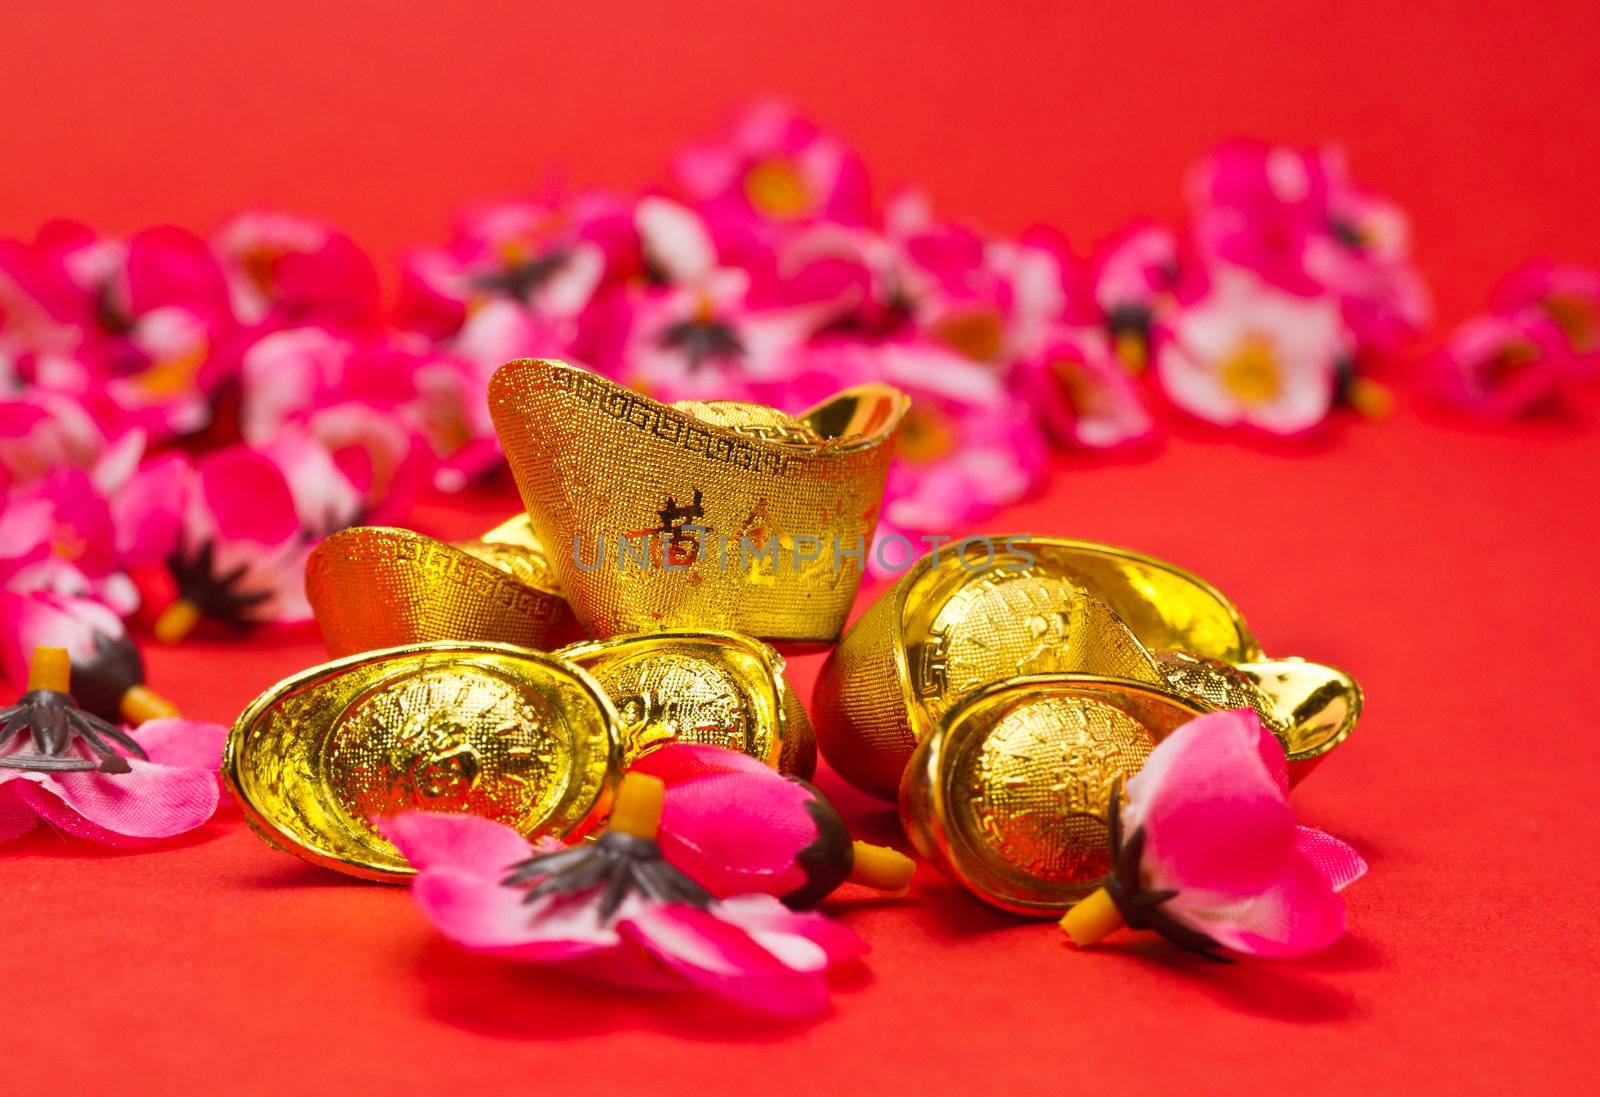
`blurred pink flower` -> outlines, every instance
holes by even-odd
[[[1113,353],[1101,328],[1057,328],[1051,331],[1034,353],[1018,362],[1012,375],[1013,387],[1022,401],[1033,408],[1046,433],[1058,444],[1093,449],[1115,449],[1147,441],[1156,429],[1133,377]]]
[[[719,140],[687,147],[675,159],[674,173],[683,191],[693,200],[711,207],[780,222],[819,218],[850,225],[864,224],[871,215],[871,199],[866,169],[857,154],[841,141],[778,100],[761,100],[744,107]]]
[[[1139,924],[1141,912],[1154,911],[1155,929],[1165,920],[1181,927],[1174,939],[1202,948],[1221,947],[1256,956],[1288,957],[1327,947],[1345,931],[1345,909],[1338,892],[1365,873],[1366,863],[1352,848],[1323,832],[1298,826],[1287,799],[1288,787],[1284,750],[1251,711],[1216,712],[1190,721],[1157,745],[1138,774],[1128,782],[1120,822],[1122,854],[1135,862],[1117,866],[1110,880],[1149,896],[1167,896],[1147,906],[1125,893],[1118,904],[1131,925]],[[1202,936],[1185,942],[1183,929]]]
[[[700,989],[765,1012],[801,1016],[824,1010],[828,995],[824,974],[829,968],[856,960],[866,948],[855,935],[819,914],[792,912],[769,895],[745,895],[698,906],[688,902],[656,900],[630,891],[611,914],[602,913],[602,882],[586,891],[548,894],[527,902],[530,884],[508,883],[508,877],[534,853],[524,838],[509,828],[474,816],[408,813],[380,822],[383,832],[419,871],[412,895],[425,916],[444,934],[464,947],[511,961],[559,965],[575,972],[626,986],[652,990]]]
[[[36,750],[29,732],[21,732],[0,743],[0,843],[22,836],[41,821],[76,837],[116,847],[139,847],[195,829],[211,818],[219,802],[218,771],[227,730],[224,726],[176,718],[151,719],[129,734],[138,751],[115,744],[126,760],[126,772],[103,772],[91,769],[61,772],[31,768],[27,756]],[[93,754],[78,742],[68,749],[71,756],[92,760]]]
[[[68,466],[59,468],[25,488],[10,492],[0,513],[0,585],[15,592],[44,591],[97,598],[125,615],[137,606],[137,594],[117,550],[117,534],[110,505],[88,472]]]
[[[1342,366],[1354,352],[1332,296],[1302,297],[1277,289],[1248,272],[1222,267],[1213,272],[1207,293],[1172,317],[1168,333],[1159,341],[1156,361],[1159,383],[1174,405],[1196,417],[1221,426],[1248,425],[1273,434],[1292,435],[1308,431],[1323,421],[1334,403]]]
[[[382,319],[378,273],[370,259],[348,235],[317,219],[275,210],[245,210],[228,219],[213,236],[212,246],[225,272],[235,316],[244,324],[275,328],[320,324],[357,329],[370,329]]]
[[[1337,300],[1359,348],[1387,352],[1428,323],[1431,311],[1425,287],[1410,262],[1409,228],[1404,214],[1393,203],[1350,182],[1342,153],[1335,149],[1305,150],[1240,141],[1221,145],[1198,163],[1190,178],[1196,241],[1203,254],[1255,272],[1274,286],[1305,297],[1330,292]]]
[[[1529,307],[1540,310],[1561,329],[1580,375],[1590,380],[1600,376],[1600,269],[1556,265],[1545,261],[1535,261],[1506,276],[1491,296],[1494,311],[1515,317]]]
[[[556,208],[537,202],[510,202],[476,208],[465,215],[450,247],[418,247],[403,258],[397,321],[401,327],[419,331],[441,341],[458,336],[479,309],[498,301],[526,315],[525,334],[538,336],[522,343],[521,354],[559,354],[576,339],[578,322],[606,274],[607,254],[601,242],[586,235],[584,223],[573,224]]]
[[[38,646],[65,649],[71,661],[70,689],[78,705],[104,720],[121,721],[124,701],[130,689],[145,684],[145,671],[140,651],[128,634],[119,615],[97,600],[40,590],[23,594],[0,589],[0,675],[17,685],[26,681],[32,654]]]
[[[1461,410],[1489,418],[1507,418],[1535,413],[1557,403],[1579,369],[1562,328],[1548,314],[1535,307],[1527,307],[1512,315],[1490,314],[1473,318],[1457,328],[1429,361],[1429,377],[1441,399]]]
[[[1163,225],[1137,221],[1096,250],[1091,275],[1093,300],[1109,335],[1116,358],[1129,370],[1142,370],[1149,362],[1153,332],[1167,319],[1176,303],[1174,298],[1181,276],[1180,253],[1177,237]]]

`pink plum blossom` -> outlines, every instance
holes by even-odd
[[[140,847],[190,831],[208,822],[218,806],[220,790],[217,775],[227,730],[224,726],[176,718],[150,720],[128,734],[138,750],[118,749],[126,757],[126,772],[103,772],[91,769],[62,772],[27,768],[36,746],[26,730],[0,743],[0,843],[22,836],[41,821],[66,834],[113,847]],[[80,743],[69,748],[73,757],[93,758]]]
[[[1538,309],[1561,329],[1580,376],[1591,380],[1600,375],[1600,269],[1558,265],[1543,261],[1530,263],[1507,276],[1493,292],[1492,301],[1495,311],[1505,315],[1515,316],[1530,307]]]
[[[682,190],[693,200],[711,207],[780,222],[819,218],[850,225],[865,224],[870,214],[870,193],[866,169],[859,157],[841,139],[829,134],[778,100],[761,100],[741,110],[720,140],[691,146],[678,155],[673,168]]]
[[[381,306],[378,274],[371,260],[348,235],[319,220],[281,211],[258,209],[236,213],[213,235],[212,246],[225,271],[235,317],[245,324],[275,328],[319,324],[360,329],[370,328],[379,321]]]
[[[1105,334],[1099,329],[1058,327],[1049,332],[1035,352],[1017,363],[1012,384],[1021,399],[1033,408],[1041,425],[1056,443],[1090,449],[1118,449],[1148,440],[1156,429],[1132,376],[1114,355]]]
[[[1130,370],[1143,370],[1149,359],[1153,332],[1167,319],[1175,303],[1174,296],[1181,276],[1180,247],[1174,232],[1164,226],[1140,221],[1117,234],[1097,251],[1092,264],[1091,280],[1094,303],[1111,338],[1113,350],[1118,360]]]
[[[1161,906],[1166,913],[1233,951],[1262,956],[1291,956],[1325,947],[1342,934],[1345,922],[1344,904],[1338,893],[1366,871],[1365,861],[1346,844],[1320,831],[1298,826],[1288,802],[1287,768],[1282,748],[1251,711],[1239,709],[1195,718],[1158,744],[1138,774],[1128,782],[1121,818],[1125,834],[1144,833],[1140,883],[1148,890],[1177,892]]]
[[[586,890],[539,895],[528,902],[529,887],[507,880],[534,852],[524,838],[508,827],[473,816],[408,813],[381,822],[382,831],[419,871],[412,894],[423,914],[446,936],[466,948],[514,962],[558,965],[571,971],[629,987],[651,990],[701,989],[761,1011],[794,1016],[814,1014],[826,1008],[828,993],[824,976],[829,968],[857,960],[865,948],[856,936],[819,914],[791,912],[770,895],[751,894],[698,905],[681,901],[661,901],[630,891],[610,914],[602,913],[602,883]]]
[[[1557,404],[1579,370],[1564,331],[1548,314],[1533,306],[1510,315],[1490,314],[1476,317],[1459,326],[1429,361],[1431,380],[1440,397],[1455,408],[1487,418],[1509,418],[1533,413]]]
[[[1353,352],[1337,303],[1331,296],[1303,297],[1278,289],[1249,273],[1225,267],[1214,271],[1207,293],[1175,315],[1158,348],[1156,363],[1159,382],[1174,406],[1218,426],[1246,425],[1276,435],[1300,434],[1317,426],[1329,413],[1338,390],[1341,369]]]

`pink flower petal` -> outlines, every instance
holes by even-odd
[[[1342,934],[1345,924],[1344,903],[1317,864],[1296,853],[1280,881],[1248,903],[1217,912],[1198,922],[1201,929],[1227,948],[1247,954],[1268,957],[1286,957],[1314,951],[1328,946]]]
[[[134,738],[146,752],[149,761],[162,766],[193,769],[215,774],[219,770],[223,748],[228,732],[227,728],[219,724],[175,717],[154,719],[145,722],[132,732]]]
[[[722,900],[716,908],[721,917],[747,930],[757,941],[794,966],[793,960],[783,952],[778,937],[802,938],[821,949],[827,967],[859,961],[869,950],[868,945],[854,932],[831,918],[816,912],[791,910],[767,895],[745,895]]]
[[[16,839],[31,830],[38,821],[38,815],[18,794],[18,787],[22,782],[0,776],[0,844]]]
[[[527,840],[510,827],[474,815],[419,812],[408,812],[376,822],[379,830],[419,870],[442,868],[475,875],[498,884],[510,866],[528,858],[533,852]]]
[[[1340,891],[1365,874],[1368,866],[1364,859],[1351,847],[1339,839],[1319,830],[1302,826],[1297,829],[1296,854],[1313,865],[1324,876],[1335,891]]]
[[[419,908],[445,936],[468,948],[493,951],[503,957],[531,962],[566,962],[615,947],[618,934],[598,924],[593,901],[587,896],[547,899],[537,904],[524,904],[524,891],[503,886],[499,881],[461,867],[434,867],[419,875],[411,891]]]
[[[754,940],[745,930],[720,918],[716,913],[680,904],[664,905],[642,904],[617,924],[626,939],[637,942],[666,966],[692,984],[746,1006],[779,1015],[802,1016],[818,1013],[827,1006],[827,988],[818,974],[796,971]]]
[[[1247,709],[1206,715],[1190,721],[1157,746],[1139,774],[1129,782],[1124,820],[1130,831],[1142,826],[1147,836],[1143,862],[1157,889],[1173,888],[1202,902],[1255,895],[1279,879],[1293,851],[1296,831],[1293,814],[1287,803],[1283,786],[1263,761],[1262,730],[1258,717]]]
[[[130,772],[116,775],[88,772],[39,775],[38,781],[30,781],[21,791],[35,811],[59,827],[93,840],[120,843],[128,839],[159,839],[183,833],[204,824],[216,810],[220,793],[215,774],[202,769],[181,768],[130,759]]]

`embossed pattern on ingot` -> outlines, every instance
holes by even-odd
[[[574,746],[544,697],[497,673],[466,676],[453,669],[432,669],[388,679],[355,700],[329,732],[322,754],[322,775],[335,793],[334,802],[347,812],[349,826],[371,828],[371,820],[409,810],[468,813],[513,826],[527,819],[548,817],[566,795]]]
[[[570,609],[554,587],[549,566],[535,547],[507,542],[444,543],[408,530],[385,527],[354,527],[331,535],[312,553],[307,565],[306,592],[330,655],[338,657],[371,650],[444,640],[505,642],[531,648],[554,647],[571,639],[577,630]]]
[[[957,824],[976,853],[1001,874],[1090,889],[1109,869],[1107,814],[1114,788],[1141,767],[1155,744],[1150,731],[1130,715],[1108,703],[1087,699],[1069,706],[1049,697],[1019,705],[1004,716],[975,749],[952,761],[951,784],[965,793],[951,799],[959,818]]]
[[[625,765],[665,743],[677,741],[713,745],[745,753],[783,771],[807,778],[814,772],[815,750],[810,722],[783,676],[784,660],[775,650],[757,640],[724,632],[672,630],[577,644],[555,654],[587,669],[606,692],[619,712]]]
[[[548,360],[518,360],[497,370],[490,387],[491,412],[535,531],[550,554],[562,588],[585,631],[598,637],[676,627],[728,629],[771,640],[816,643],[836,639],[861,578],[864,557],[848,553],[870,545],[894,437],[908,401],[901,392],[877,384],[852,389],[796,419],[730,401],[672,408],[579,368]],[[636,560],[624,559],[620,547],[626,538],[643,546]],[[814,559],[809,538],[819,538],[823,547]],[[830,543],[836,538],[846,551],[835,556]]]
[[[1020,554],[997,550],[987,568],[972,567],[947,550],[935,565],[932,553],[918,562],[852,626],[822,669],[815,696],[820,744],[833,767],[858,789],[893,800],[910,753],[944,713],[980,687],[1021,675],[1077,671],[1157,683],[1162,679],[1150,657],[1114,611],[1066,577],[1056,574],[1042,560],[1031,564]]]
[[[1114,790],[1136,774],[1157,742],[1204,709],[1151,683],[1075,672],[1021,677],[982,687],[953,707],[918,745],[906,769],[899,796],[900,819],[914,845],[944,873],[993,905],[1020,913],[1050,914],[1064,909],[1097,886],[1109,866],[1108,824]]]
[[[581,836],[603,820],[620,763],[617,714],[596,682],[580,669],[532,652],[499,644],[442,642],[365,653],[311,668],[268,689],[245,709],[229,733],[222,772],[252,828],[269,844],[315,863],[365,878],[394,879],[412,872],[405,860],[374,828],[371,818],[412,810],[477,813],[530,835]]]

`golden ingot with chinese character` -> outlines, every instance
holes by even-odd
[[[815,736],[804,708],[784,677],[785,659],[765,643],[732,633],[689,630],[671,630],[576,643],[554,654],[587,670],[608,694],[619,714],[625,765],[661,745],[674,741],[718,746],[748,754],[781,771],[804,778],[812,777],[816,762]]]
[[[397,850],[381,836],[372,820],[411,810],[469,813],[501,822],[528,836],[578,837],[604,820],[620,761],[617,713],[603,690],[584,670],[556,659],[507,645],[447,641],[369,652],[313,667],[270,688],[247,707],[229,733],[222,774],[252,827],[267,843],[317,864],[369,879],[396,879],[413,871]]]
[[[894,437],[909,402],[902,392],[878,383],[851,388],[797,417],[743,402],[696,402],[668,406],[582,369],[552,360],[517,360],[502,367],[491,380],[489,406],[537,537],[546,546],[561,587],[586,633],[599,637],[672,628],[707,628],[737,632],[775,642],[829,643],[838,637],[856,591],[876,520]]]
[[[1205,709],[1145,682],[1080,674],[1050,674],[1017,678],[977,690],[945,713],[913,753],[900,790],[901,820],[914,845],[947,875],[989,903],[1015,913],[1056,915],[1095,889],[1109,869],[1109,813],[1123,783],[1136,774],[1157,742]]]
[[[473,541],[445,543],[405,529],[358,526],[332,534],[312,552],[306,568],[306,592],[330,655],[336,657],[384,648],[443,640],[503,642],[536,649],[555,647],[578,636],[577,624],[561,594],[554,572],[525,515],[518,515]]]

